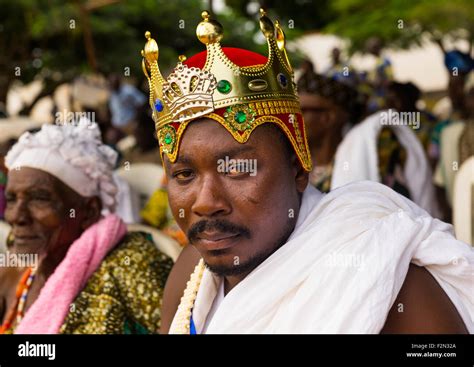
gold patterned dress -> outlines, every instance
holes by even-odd
[[[71,306],[64,323],[60,329],[60,333],[69,334],[140,334],[157,333],[160,327],[162,298],[166,280],[173,264],[172,260],[158,250],[147,234],[139,232],[129,232],[122,241],[103,261],[100,267],[90,278]]]

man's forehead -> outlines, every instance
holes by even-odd
[[[255,152],[256,148],[248,144],[247,143],[243,144],[236,142],[237,146],[230,147],[217,144],[213,146],[206,156],[206,158],[212,161],[216,161],[224,157],[228,157],[231,158],[240,154],[251,152]],[[175,162],[171,163],[169,159],[165,154],[164,158],[164,162],[167,167],[171,167],[175,164],[189,164],[194,162],[198,159],[197,155],[190,152],[182,152],[180,151]],[[198,158],[201,159],[201,156]]]
[[[257,139],[253,135],[258,135],[257,131],[260,127],[256,128],[246,143],[238,143],[230,132],[219,123],[210,119],[199,119],[191,123],[185,130],[181,140],[175,164],[182,163],[189,163],[195,160],[197,156],[202,157],[203,155],[207,158],[213,160],[219,159],[225,156],[236,156],[236,155],[257,150]],[[164,155],[164,161],[167,166],[174,165],[170,161],[167,155]]]

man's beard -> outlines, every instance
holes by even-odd
[[[290,218],[286,224],[284,232],[276,242],[275,240],[275,246],[274,246],[268,250],[257,253],[249,258],[247,261],[237,264],[223,265],[212,265],[205,262],[205,266],[212,272],[218,276],[222,276],[226,277],[231,276],[236,276],[249,273],[255,269],[276,251],[282,246],[286,243],[294,228],[293,222]],[[218,255],[219,250],[213,252]]]

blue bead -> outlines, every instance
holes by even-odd
[[[288,81],[285,75],[281,73],[280,72],[277,76],[279,82],[281,86],[285,88],[287,86],[288,82]]]
[[[161,100],[160,99],[156,99],[155,101],[155,105],[154,105],[157,112],[161,112],[163,109],[163,104]]]

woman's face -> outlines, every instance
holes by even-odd
[[[21,166],[19,170],[13,169],[9,171],[5,195],[6,201],[5,219],[11,226],[14,239],[10,251],[17,253],[37,254],[40,256],[53,253],[65,253],[74,240],[78,238],[87,226],[88,222],[87,198],[81,196],[55,177],[41,170]]]

